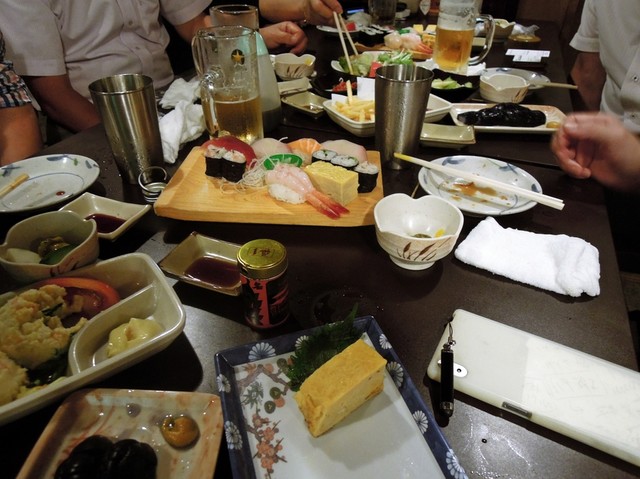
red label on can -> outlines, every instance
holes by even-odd
[[[241,281],[243,292],[243,300],[244,304],[245,318],[250,325],[257,328],[270,328],[281,324],[289,318],[289,310],[288,297],[289,291],[285,273],[273,278],[265,279],[254,279],[248,278],[243,274],[241,274]]]

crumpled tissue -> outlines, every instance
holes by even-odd
[[[182,100],[177,103],[174,109],[165,115],[159,120],[159,124],[164,158],[165,162],[173,164],[176,161],[180,147],[183,143],[196,139],[204,132],[205,126],[204,117],[201,105]]]
[[[600,275],[599,252],[594,246],[580,238],[563,235],[540,234],[509,228],[502,228],[493,217],[488,217],[477,225],[459,245],[455,251],[455,257],[467,264],[481,268],[517,281],[561,294],[578,297],[583,293],[596,297],[600,292],[599,281]]]
[[[199,96],[198,94],[199,90],[199,81],[197,76],[188,82],[182,78],[175,79],[165,92],[159,103],[162,108],[169,109],[174,107],[181,101],[186,101],[192,103],[194,103]]]

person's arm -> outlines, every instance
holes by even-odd
[[[261,16],[274,23],[284,21],[303,21],[315,25],[331,25],[334,23],[333,12],[342,14],[343,10],[338,0],[259,0],[259,7]]]
[[[71,85],[68,74],[55,76],[30,76],[24,78],[31,91],[45,114],[53,121],[74,132],[81,131],[100,123],[100,117],[93,104],[74,89]]]
[[[192,39],[197,32],[200,29],[212,26],[210,17],[202,13],[191,20],[185,23],[177,25],[173,25],[176,31],[186,42],[190,43]]]
[[[42,148],[42,141],[36,112],[31,104],[21,106],[0,108],[0,165],[4,166],[12,162],[24,159],[34,155]]]
[[[306,48],[308,40],[303,30],[295,23],[288,21],[286,22],[280,22],[276,24],[267,26],[260,29],[260,33],[264,39],[266,45],[269,50],[283,47],[288,48],[291,53],[297,54],[301,54]]]
[[[626,129],[616,117],[602,113],[577,113],[568,116],[565,122],[552,139],[551,148],[562,170],[571,176],[582,179],[592,178],[607,187],[640,194],[640,139]]]
[[[576,61],[571,72],[571,76],[574,82],[578,87],[578,91],[587,109],[591,111],[600,111],[600,106],[602,93],[606,77],[606,72],[600,60],[598,52],[580,52],[577,56]]]

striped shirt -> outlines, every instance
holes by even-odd
[[[31,102],[26,86],[22,78],[15,73],[12,62],[5,59],[5,48],[4,37],[0,31],[0,108],[22,106]]]

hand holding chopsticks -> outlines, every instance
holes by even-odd
[[[445,166],[406,155],[399,153],[394,153],[395,157],[453,177],[461,178],[464,180],[492,187],[499,191],[511,193],[534,202],[560,210],[564,208],[563,200],[546,195],[522,188],[496,180],[480,176],[480,175]]]
[[[344,22],[343,18],[334,11],[333,13],[334,19],[342,47],[346,60],[350,74],[354,75],[353,67],[352,67],[350,59],[350,55],[344,39],[345,34],[354,53],[352,54],[357,55],[358,53],[357,49],[350,35]]]

